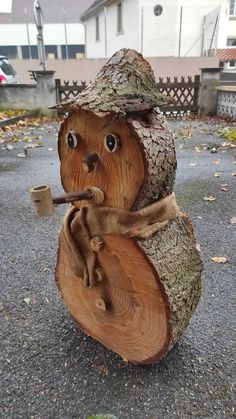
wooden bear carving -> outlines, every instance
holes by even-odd
[[[200,277],[202,265],[196,246],[189,218],[178,211],[172,191],[175,177],[176,161],[173,136],[166,124],[165,119],[157,108],[168,99],[157,91],[151,66],[135,50],[123,49],[115,54],[100,71],[96,79],[73,101],[61,104],[56,107],[69,112],[61,127],[58,146],[61,165],[61,180],[65,192],[75,192],[85,189],[101,192],[100,202],[75,201],[67,211],[60,233],[56,273],[56,280],[62,296],[71,314],[82,330],[125,359],[134,363],[147,363],[156,362],[170,350],[188,324],[200,298]]]

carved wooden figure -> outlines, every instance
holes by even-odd
[[[57,107],[69,112],[60,129],[58,147],[61,164],[61,182],[67,195],[53,202],[74,202],[67,211],[60,233],[56,272],[56,280],[62,296],[71,314],[82,330],[125,359],[134,363],[154,363],[170,350],[188,324],[200,298],[202,262],[197,250],[190,220],[186,215],[179,212],[172,191],[175,177],[176,161],[173,136],[157,106],[166,102],[167,98],[157,91],[151,66],[135,50],[123,49],[115,54],[100,71],[96,79],[73,101],[61,104]]]

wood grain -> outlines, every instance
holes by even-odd
[[[72,273],[68,265],[65,250],[61,240],[58,255],[58,262],[56,274],[57,282],[63,298],[72,315],[75,320],[85,332],[127,360],[136,363],[147,363],[154,358],[159,358],[167,351],[171,336],[168,315],[168,301],[164,289],[158,279],[158,275],[148,261],[145,255],[138,247],[134,240],[110,235],[105,237],[105,243],[98,255],[99,265],[103,267],[105,274],[105,279],[102,283],[91,289],[83,287],[81,279]],[[106,310],[98,308],[96,302],[100,298],[104,299]]]
[[[170,350],[187,325],[196,307],[200,297],[200,279],[202,265],[189,220],[182,217],[169,223],[166,227],[149,239],[136,240],[114,235],[105,235],[98,240],[103,244],[97,247],[92,238],[91,243],[96,251],[97,263],[104,273],[104,279],[92,288],[83,287],[82,279],[74,274],[68,262],[66,246],[60,236],[56,274],[57,282],[63,298],[72,316],[84,331],[128,361],[136,363],[145,363],[156,362]],[[157,109],[147,111],[145,115],[139,112],[129,114],[128,118],[112,120],[111,115],[100,117],[90,111],[80,109],[71,112],[60,128],[58,147],[61,163],[61,181],[66,192],[74,192],[90,187],[97,187],[104,191],[105,199],[102,205],[129,210],[142,208],[171,193],[173,188],[176,168],[176,160],[173,135],[168,128],[164,119]],[[104,137],[112,132],[120,139],[119,149],[112,154],[104,145]],[[91,171],[84,170],[83,163],[86,157],[94,153],[98,154],[98,160]],[[78,141],[77,148],[69,148],[64,139],[70,130],[74,132]],[[85,202],[81,201],[73,204],[79,209]]]
[[[108,117],[104,118],[100,118],[89,112],[82,111],[78,111],[71,114],[62,125],[59,135],[58,149],[61,162],[61,178],[62,184],[66,192],[74,192],[92,186],[96,186],[103,190],[105,194],[104,206],[108,206],[127,209],[131,208],[136,200],[140,192],[145,181],[145,162],[140,151],[140,147],[138,138],[135,133],[127,123],[121,121],[113,122]],[[105,136],[112,132],[117,133],[118,131],[121,143],[119,151],[110,154],[105,148],[103,142]],[[77,147],[71,150],[66,144],[65,137],[70,130],[80,134],[80,140]],[[93,171],[89,172],[83,170],[83,160],[92,153],[97,153],[98,160]],[[85,202],[81,201],[74,204],[79,208]]]

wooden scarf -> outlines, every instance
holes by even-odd
[[[128,237],[135,237],[139,239],[148,238],[166,225],[168,221],[176,217],[177,213],[177,206],[174,193],[153,204],[134,212],[132,212],[121,209],[91,205],[83,206],[80,210],[71,205],[66,212],[60,233],[60,237],[64,242],[67,248],[66,254],[68,255],[70,267],[75,274],[83,279],[84,286],[93,287],[98,282],[102,280],[103,274],[101,268],[97,266],[96,253],[100,249],[103,244],[103,236],[108,234],[119,235],[124,235]]]

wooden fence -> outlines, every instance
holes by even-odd
[[[187,81],[183,76],[180,81],[176,76],[172,82],[170,77],[167,77],[166,81],[163,81],[163,78],[159,78],[159,80],[157,83],[157,87],[160,92],[165,94],[174,98],[174,103],[169,105],[160,107],[161,111],[166,115],[171,115],[172,116],[190,113],[191,112],[196,113],[198,110],[198,101],[200,82],[200,76],[196,75],[193,80],[192,77],[187,77]],[[78,81],[73,81],[71,85],[69,81],[64,81],[63,86],[60,79],[56,79],[56,95],[58,103],[62,101],[71,100],[75,98],[86,86],[86,82],[82,82],[78,85]]]

